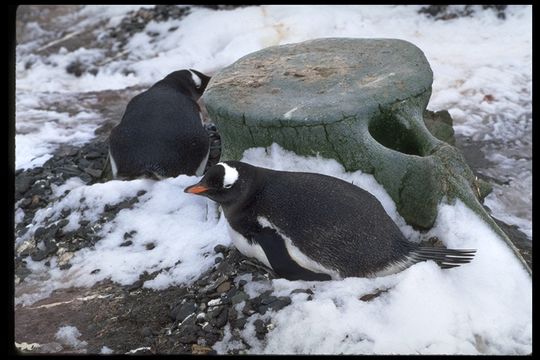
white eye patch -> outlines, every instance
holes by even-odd
[[[200,88],[201,84],[201,80],[195,73],[190,70],[187,71],[191,71],[190,72],[192,76],[192,78],[197,88]]]
[[[239,175],[237,170],[234,168],[225,163],[221,163],[221,162],[216,165],[221,165],[224,169],[223,187],[228,189],[228,188],[232,187],[237,180]]]

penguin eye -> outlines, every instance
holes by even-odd
[[[227,189],[231,188],[233,184],[229,184],[222,186],[226,189]]]

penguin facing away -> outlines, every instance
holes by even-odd
[[[113,178],[125,178],[130,179],[144,176],[161,178],[166,177],[174,177],[182,174],[202,176],[209,153],[209,137],[203,126],[198,102],[211,78],[195,70],[191,69],[172,72],[147,90],[137,95],[129,101],[121,121],[111,132],[109,139],[109,160]]]
[[[186,188],[184,192],[208,197],[221,205],[229,226],[230,234],[234,244],[240,252],[249,257],[254,257],[272,269],[278,276],[293,280],[327,280],[348,277],[369,277],[382,276],[398,272],[420,261],[433,260],[442,268],[452,268],[471,261],[476,250],[458,250],[442,248],[423,247],[407,240],[376,198],[368,192],[341,179],[314,173],[277,171],[259,167],[236,161],[225,161],[211,167],[200,182]]]

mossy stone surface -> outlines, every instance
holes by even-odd
[[[203,97],[210,118],[215,122],[222,139],[222,160],[239,160],[245,150],[254,147],[266,147],[275,142],[286,149],[301,155],[319,155],[339,161],[347,171],[361,170],[374,176],[384,187],[395,202],[399,212],[410,225],[420,229],[430,229],[437,216],[437,206],[443,200],[451,202],[458,198],[480,215],[513,247],[508,238],[485,211],[480,202],[487,193],[467,165],[458,149],[452,146],[453,132],[449,113],[427,113],[426,108],[430,97],[433,74],[425,55],[418,47],[406,41],[393,39],[324,38],[293,44],[270,47],[245,56],[213,76]]]

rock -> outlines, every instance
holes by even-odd
[[[94,178],[99,178],[101,176],[102,170],[95,169],[89,168],[84,168],[84,172],[85,172]]]
[[[75,75],[76,77],[80,77],[86,70],[87,66],[82,63],[78,60],[76,60],[72,62],[65,68],[67,73]]]
[[[197,309],[197,305],[192,301],[188,301],[184,303],[179,305],[172,310],[170,316],[175,320],[179,322],[181,322],[188,316],[194,313]]]
[[[223,293],[229,291],[231,287],[231,282],[227,281],[217,287],[216,291],[219,293]]]
[[[225,254],[225,253],[227,249],[228,248],[220,244],[214,247],[214,252],[217,253],[221,253]]]
[[[267,326],[268,326],[270,322],[268,321],[264,321],[260,319],[258,319],[254,321],[255,330],[256,332],[256,336],[259,340],[263,340],[265,336],[268,332],[268,330]]]
[[[245,292],[241,291],[240,290],[237,294],[231,297],[231,303],[234,305],[241,302],[246,300],[250,298],[249,297]]]
[[[208,285],[204,287],[201,291],[203,293],[210,293],[217,289],[217,287],[227,280],[228,280],[228,276],[226,275],[221,275],[214,281]]]
[[[123,242],[118,246],[123,247],[132,245],[132,241],[130,240]]]
[[[387,289],[377,289],[372,293],[366,294],[360,297],[359,300],[366,302],[372,301],[374,299],[378,297],[383,293],[387,292],[389,290]]]
[[[220,307],[216,309],[208,313],[208,314],[210,318],[210,322],[214,327],[219,328],[223,327],[227,322],[228,316],[228,311],[229,311],[227,307]]]
[[[125,232],[123,235],[123,239],[126,240],[132,238],[133,238],[134,234],[138,233],[137,232],[136,230],[133,230],[129,232]]]
[[[47,256],[47,252],[39,249],[34,249],[31,253],[30,255],[32,260],[35,261],[40,261],[44,260]]]
[[[193,344],[191,348],[191,353],[193,354],[200,355],[204,355],[209,354],[213,352],[215,352],[211,347],[198,345],[199,344]]]
[[[15,187],[16,191],[20,194],[23,194],[27,192],[31,186],[34,180],[29,176],[21,175],[20,175],[15,178]]]
[[[290,296],[291,295],[299,293],[305,293],[311,295],[313,295],[313,291],[312,290],[308,288],[309,289],[305,289],[299,288],[301,289],[296,289],[290,292]]]
[[[527,270],[532,272],[517,249],[480,204],[481,196],[475,183],[476,178],[458,149],[432,135],[426,126],[423,116],[430,98],[433,73],[422,50],[407,41],[391,39],[325,38],[266,48],[245,56],[213,75],[202,98],[209,116],[217,124],[223,145],[222,160],[239,160],[245,150],[254,147],[268,147],[275,143],[286,149],[301,155],[312,156],[316,154],[338,160],[347,171],[360,170],[373,175],[396,203],[397,210],[407,223],[420,230],[431,229],[437,216],[439,203],[459,199],[486,221],[511,248]]]
[[[234,328],[240,329],[244,329],[245,325],[247,321],[247,318],[245,317],[240,317],[242,318],[237,318],[237,319],[231,322],[231,326]]]

